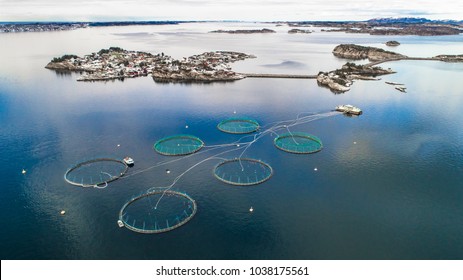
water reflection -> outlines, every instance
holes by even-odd
[[[234,64],[233,69],[242,72],[281,72],[316,73],[320,70],[333,70],[346,62],[332,57],[331,50],[339,42],[359,43],[385,41],[385,37],[376,37],[313,33],[306,37],[286,35],[287,30],[255,40],[242,36],[216,36],[205,31],[217,29],[216,23],[157,27],[144,26],[96,28],[67,32],[40,34],[9,34],[0,46],[0,63],[1,112],[0,155],[4,163],[1,212],[15,214],[5,216],[7,226],[0,236],[1,259],[19,258],[186,259],[263,259],[322,259],[345,258],[440,259],[463,258],[463,226],[460,221],[463,173],[463,120],[460,116],[463,103],[461,96],[463,64],[410,61],[392,62],[382,65],[398,71],[387,79],[407,84],[407,94],[399,94],[383,81],[356,81],[349,92],[335,95],[312,80],[284,79],[244,79],[232,83],[190,84],[157,83],[147,77],[120,81],[87,83],[77,82],[78,73],[53,73],[43,68],[50,59],[64,53],[87,54],[107,46],[119,46],[127,49],[169,53],[180,57],[212,50],[233,50],[256,54],[258,59]],[[172,178],[198,162],[194,157],[116,181],[104,190],[82,189],[66,185],[62,176],[70,165],[83,159],[106,155],[121,157],[129,155],[138,162],[131,172],[144,170],[166,159],[151,149],[156,140],[172,134],[192,134],[204,140],[207,146],[235,142],[238,137],[220,132],[216,127],[220,121],[237,113],[257,119],[263,126],[283,120],[294,119],[302,112],[329,112],[338,104],[354,104],[365,112],[359,117],[345,117],[338,114],[301,125],[294,128],[317,136],[323,141],[324,149],[319,153],[306,156],[287,154],[276,149],[273,144],[274,136],[262,137],[245,154],[269,163],[275,172],[273,178],[253,188],[238,189],[221,184],[211,174],[216,161],[200,165],[178,183],[178,190],[188,192],[198,203],[198,215],[183,227],[164,235],[141,236],[117,227],[117,213],[127,200],[153,186],[164,186],[172,183]],[[460,42],[446,41],[441,38],[404,38],[401,45],[418,45],[423,53],[434,53],[436,44],[443,44],[439,52],[450,53]],[[297,61],[297,67],[267,67],[263,65],[278,65],[283,61]],[[238,29],[241,24],[224,24],[223,29]],[[177,35],[179,30],[194,31],[199,34]],[[111,33],[133,33],[137,36],[116,36]],[[31,41],[37,42],[36,48],[29,48]],[[63,209],[67,210],[64,217],[58,214]],[[20,174],[23,168],[28,170],[26,175]],[[173,35],[162,35],[167,30]]]

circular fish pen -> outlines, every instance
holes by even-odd
[[[230,118],[220,122],[217,126],[217,128],[221,131],[226,133],[237,134],[244,134],[251,133],[257,131],[260,127],[259,123],[255,120],[248,118]]]
[[[70,168],[64,173],[64,180],[68,183],[72,185],[84,187],[91,187],[102,188],[106,187],[108,183],[116,180],[123,176],[128,171],[128,165],[121,160],[110,158],[99,158],[81,162]]]
[[[220,163],[214,168],[214,174],[217,179],[228,184],[240,186],[247,186],[259,184],[264,182],[268,180],[273,174],[273,170],[271,166],[264,162],[259,160],[246,158],[234,158],[236,159],[227,160]]]
[[[118,223],[122,223],[125,227],[134,232],[148,234],[168,232],[177,228],[185,224],[193,218],[197,211],[197,205],[194,199],[185,193],[171,190],[161,189],[157,189],[133,198],[123,205],[119,213],[119,219]]]
[[[173,156],[187,155],[192,154],[200,150],[204,146],[204,142],[198,138],[194,136],[190,135],[175,135],[166,137],[159,140],[155,143],[153,147],[155,151],[162,155]]]
[[[319,152],[323,147],[321,140],[317,137],[313,135],[302,132],[295,132],[293,133],[286,133],[280,135],[274,139],[274,144],[277,148],[286,152],[300,154],[307,154]]]

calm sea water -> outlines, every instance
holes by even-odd
[[[331,50],[339,43],[353,43],[381,47],[414,56],[431,56],[439,54],[462,54],[463,36],[425,37],[386,37],[335,33],[287,34],[288,27],[242,23],[203,23],[172,26],[143,26],[92,28],[65,32],[0,34],[0,179],[0,210],[3,215],[0,243],[0,259],[463,259],[463,79],[463,64],[447,64],[439,62],[406,61],[383,64],[398,72],[379,81],[357,81],[348,93],[337,95],[317,86],[315,80],[265,79],[247,79],[231,83],[203,84],[158,84],[148,77],[122,81],[86,83],[76,82],[77,74],[58,73],[43,68],[51,58],[68,53],[83,55],[113,46],[156,53],[164,52],[178,58],[212,50],[231,50],[254,54],[258,58],[233,64],[235,70],[244,72],[314,74],[321,70],[333,70],[347,61],[332,57]],[[84,189],[66,184],[63,178],[66,169],[76,162],[101,156],[132,156],[137,163],[128,174],[146,169],[166,159],[153,151],[152,146],[156,140],[172,134],[187,133],[196,135],[209,146],[236,141],[239,137],[222,133],[216,129],[217,122],[236,114],[255,118],[263,125],[282,120],[295,119],[300,112],[327,113],[339,104],[353,104],[365,110],[362,116],[349,118],[339,114],[297,126],[292,130],[312,133],[322,139],[325,149],[313,155],[294,155],[275,149],[272,136],[264,137],[247,150],[245,156],[263,160],[272,166],[274,174],[266,183],[249,187],[233,187],[215,179],[211,171],[218,161],[207,161],[180,179],[173,189],[188,193],[198,204],[198,213],[189,223],[173,231],[157,235],[141,235],[117,226],[118,212],[127,200],[149,188],[169,185],[175,177],[200,160],[199,155],[113,182],[105,189]],[[206,33],[216,29],[235,29],[244,27],[276,29],[277,34],[234,35]],[[405,94],[384,83],[384,80],[406,83],[407,90]],[[382,43],[394,39],[403,43],[393,50]],[[66,216],[58,214],[65,208]]]

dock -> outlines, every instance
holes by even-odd
[[[267,74],[247,73],[239,73],[242,75],[248,78],[276,78],[295,79],[316,79],[317,77],[317,75],[307,75],[287,74]]]

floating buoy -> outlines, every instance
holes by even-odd
[[[60,213],[61,215],[65,215],[66,211],[64,210],[63,209]]]
[[[22,171],[22,174],[26,174],[26,170],[24,168]]]
[[[251,212],[255,211],[254,210],[252,206],[249,210]]]
[[[314,171],[318,171],[318,169],[316,168],[314,168]]]

